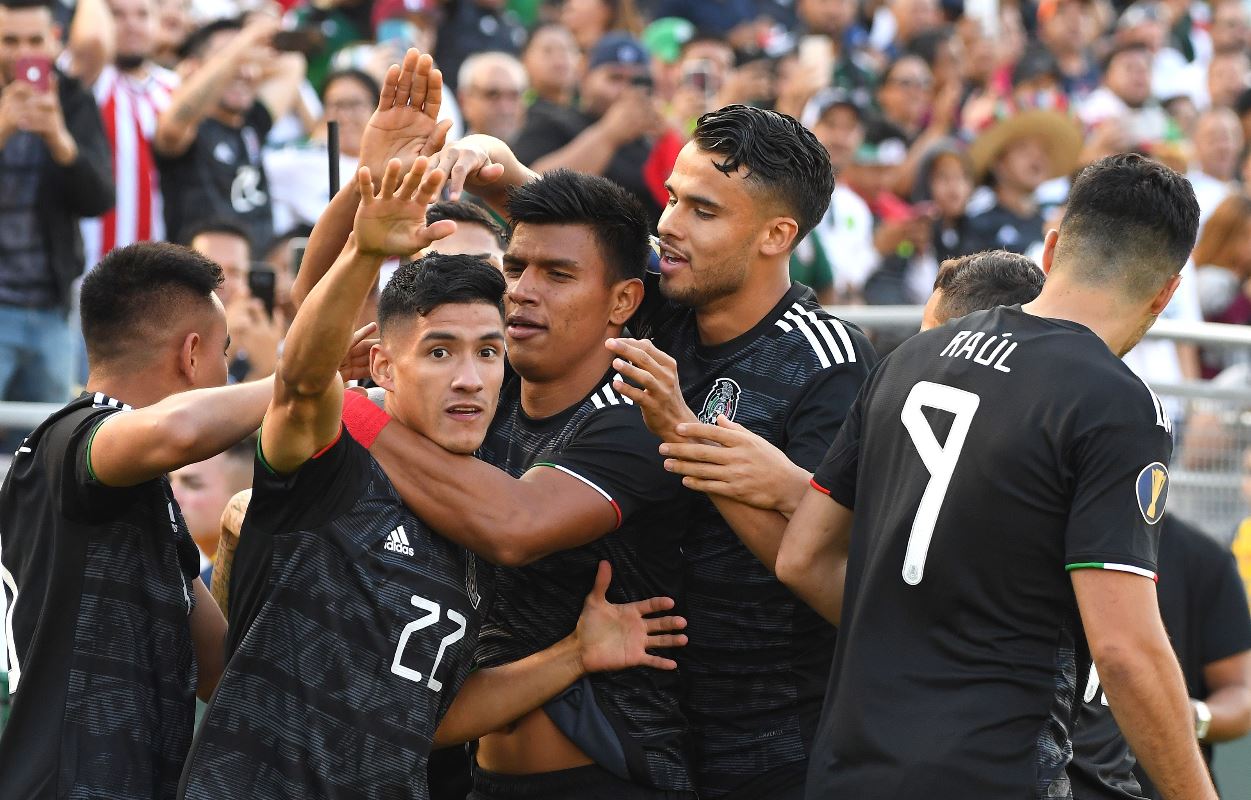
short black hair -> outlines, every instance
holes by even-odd
[[[484,227],[497,241],[501,249],[507,249],[509,238],[508,232],[492,215],[480,206],[471,202],[443,200],[430,205],[426,213],[426,224],[430,225],[441,220],[451,220],[459,224],[474,224]],[[437,250],[437,242],[433,247]]]
[[[727,175],[742,167],[747,171],[746,180],[760,187],[794,216],[799,229],[792,244],[792,249],[799,244],[821,219],[828,208],[835,185],[834,173],[826,150],[811,132],[790,116],[743,105],[731,105],[700,116],[692,139],[701,150],[721,156],[724,160],[715,167]]]
[[[53,16],[55,22],[56,17],[50,0],[0,0],[0,7],[12,10],[19,10],[42,9],[49,11]]]
[[[190,33],[179,47],[178,54],[180,60],[202,57],[209,40],[216,34],[223,31],[241,31],[244,26],[243,18],[236,16],[216,19],[206,23]]]
[[[650,253],[648,216],[640,201],[632,194],[606,178],[584,174],[565,169],[558,169],[510,190],[506,203],[506,210],[515,227],[522,224],[543,225],[582,225],[591,229],[605,262],[609,268],[608,283],[643,278]]]
[[[223,282],[223,270],[214,261],[188,248],[166,242],[140,242],[110,251],[83,279],[80,299],[82,332],[86,343],[91,368],[154,351],[152,336],[174,327],[177,319],[185,315],[189,304],[212,305],[211,295]]]
[[[372,76],[360,69],[349,68],[332,71],[323,80],[319,96],[324,103],[326,92],[331,84],[340,80],[349,80],[354,81],[364,88],[372,99],[372,103],[376,106],[380,96],[381,86]]]
[[[184,227],[180,232],[179,241],[188,247],[196,237],[206,234],[223,234],[237,237],[249,243],[249,250],[251,250],[251,239],[247,230],[240,224],[224,217],[215,217],[196,222]]]
[[[944,321],[998,306],[1031,302],[1038,296],[1043,286],[1044,276],[1040,268],[1025,256],[1002,250],[979,252],[943,262],[934,283],[934,289],[943,291],[935,314]]]
[[[1151,52],[1150,48],[1147,44],[1135,41],[1131,41],[1114,47],[1104,58],[1102,62],[1100,72],[1105,75],[1115,60],[1123,54],[1129,53],[1142,52],[1151,57]]]
[[[1150,297],[1181,269],[1195,245],[1199,222],[1199,208],[1192,186],[1186,178],[1162,164],[1135,153],[1108,156],[1084,168],[1073,182],[1062,221],[1056,257],[1092,285],[1116,285],[1136,300]]]
[[[502,315],[502,303],[506,286],[500,271],[483,258],[470,255],[446,255],[435,252],[400,266],[381,292],[377,315],[380,332],[384,334],[397,322],[420,316],[426,316],[442,305],[458,303],[484,303],[497,308]]]

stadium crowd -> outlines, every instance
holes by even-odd
[[[0,614],[8,723],[0,733],[0,797],[801,798],[1210,798],[1211,746],[1251,732],[1251,510],[1200,531],[1165,507],[1173,469],[1251,476],[1251,439],[1237,412],[1157,396],[1147,387],[1197,381],[1251,390],[1248,352],[1139,339],[1154,318],[1251,324],[1251,9],[1242,3],[904,0],[76,0],[0,0],[0,399],[69,404],[34,430],[7,430],[2,445],[15,454],[0,497]],[[832,304],[925,305],[921,335],[861,330],[821,309]]]

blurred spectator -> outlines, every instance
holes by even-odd
[[[572,34],[577,45],[582,51],[588,51],[606,34],[616,32],[637,36],[642,33],[642,24],[633,0],[562,0],[559,22]]]
[[[934,82],[931,71],[923,59],[914,55],[903,55],[891,62],[882,75],[876,96],[878,107],[881,113],[880,119],[869,125],[870,130],[875,132],[887,126],[908,144],[912,144],[920,135],[930,112]]]
[[[215,291],[224,306],[228,307],[237,300],[250,298],[249,275],[251,270],[252,252],[248,231],[228,218],[203,221],[187,231],[186,246],[206,256],[221,266],[223,273],[223,282]]]
[[[1192,165],[1186,176],[1193,186],[1200,209],[1200,226],[1204,224],[1218,205],[1230,194],[1237,190],[1236,182],[1239,155],[1243,148],[1244,141],[1240,123],[1234,112],[1227,108],[1215,107],[1199,115],[1194,128]]]
[[[373,9],[385,4],[365,2],[361,0],[319,0],[313,3],[283,3],[288,7],[295,5],[289,18],[294,30],[305,32],[310,46],[308,55],[307,76],[314,86],[322,86],[326,75],[335,68],[330,64],[333,54],[351,43],[367,40],[373,30],[372,23]],[[416,0],[413,5],[419,8],[423,6],[422,0]],[[212,16],[227,16],[228,12]],[[200,17],[207,20],[213,17]]]
[[[1240,0],[1219,0],[1211,4],[1211,19],[1208,29],[1211,51],[1217,53],[1244,50],[1251,45],[1251,29],[1248,25],[1247,10]]]
[[[1243,141],[1251,141],[1251,89],[1245,89],[1237,98],[1232,108],[1237,115],[1239,119],[1243,134]]]
[[[181,50],[186,38],[194,28],[190,15],[190,0],[156,0],[156,13],[157,23],[155,27],[152,60],[157,64],[168,69],[173,69],[179,64]]]
[[[717,36],[726,40],[735,48],[744,48],[759,45],[759,3],[754,0],[719,0],[713,3],[706,0],[658,0],[654,4],[654,19],[679,17],[689,21],[698,30],[708,35]]]
[[[79,0],[70,30],[67,54],[67,71],[91,88],[105,125],[116,181],[116,207],[99,218],[84,219],[81,224],[86,269],[94,266],[108,251],[137,241],[166,240],[162,195],[152,145],[159,114],[166,109],[179,82],[176,74],[150,61],[157,34],[156,0]]]
[[[1214,53],[1207,71],[1207,92],[1210,108],[1233,108],[1239,97],[1251,84],[1251,63],[1245,50],[1241,49]]]
[[[1044,181],[1069,174],[1076,168],[1082,144],[1081,129],[1072,118],[1058,111],[1034,109],[1013,114],[994,123],[974,140],[969,151],[976,175],[987,179],[995,198],[993,206],[969,218],[969,251],[1004,249],[1023,254],[1043,239],[1044,217],[1034,193]]]
[[[1148,48],[1139,43],[1116,48],[1106,59],[1102,84],[1078,108],[1078,114],[1086,128],[1093,128],[1111,120],[1119,129],[1120,146],[1114,148],[1121,151],[1142,147],[1164,139],[1168,132],[1168,120],[1163,110],[1151,96],[1151,54]]]
[[[289,324],[294,318],[296,309],[291,297],[291,290],[308,238],[311,233],[311,226],[298,225],[274,237],[266,250],[264,261],[275,272],[275,308],[285,322]]]
[[[470,56],[461,66],[458,82],[457,95],[467,134],[483,133],[508,142],[512,142],[519,132],[524,118],[523,95],[527,88],[527,74],[521,62],[509,53],[485,52]]]
[[[942,24],[938,0],[888,0],[879,6],[874,14],[869,36],[870,45],[893,60],[903,54],[916,36]]]
[[[569,168],[585,173],[605,176],[637,195],[652,212],[653,224],[658,220],[661,206],[644,177],[648,161],[652,155],[653,139],[665,129],[664,119],[650,90],[649,55],[638,42],[622,34],[610,34],[597,43],[588,56],[587,71],[581,82],[577,108],[567,109],[549,104],[537,104],[531,107],[513,148],[518,159],[540,173],[559,168]]]
[[[826,37],[828,52],[826,57],[830,72],[828,77],[830,85],[858,92],[857,102],[863,104],[867,98],[867,92],[875,83],[876,62],[865,51],[868,34],[857,18],[858,5],[856,0],[798,0],[796,10],[801,27],[798,34]],[[863,100],[858,93],[865,93]]]
[[[1100,80],[1100,70],[1091,53],[1091,45],[1098,32],[1092,0],[1042,0],[1037,7],[1038,34],[1040,41],[1055,58],[1065,94],[1076,101],[1082,100],[1097,88]]]
[[[443,5],[444,21],[439,25],[434,59],[444,76],[445,84],[455,91],[460,67],[469,56],[479,52],[496,51],[519,54],[527,34],[514,13],[505,8],[506,0],[457,0]]]
[[[235,493],[251,487],[253,466],[256,452],[256,439],[250,437],[212,458],[174,470],[169,477],[172,490],[190,533],[200,553],[200,576],[210,586],[212,569],[220,535],[220,522],[227,505]]]
[[[973,191],[973,168],[966,153],[952,139],[939,143],[926,152],[920,165],[912,199],[915,207],[931,203],[934,213],[933,235],[930,251],[937,264],[972,253],[967,213],[967,206]]]
[[[522,54],[522,62],[527,72],[530,89],[534,102],[544,102],[565,107],[571,105],[578,80],[579,51],[573,37],[563,26],[556,24],[545,24],[533,31]]]
[[[1243,324],[1251,324],[1251,300],[1247,298],[1246,281],[1251,275],[1251,200],[1241,194],[1229,196],[1216,207],[1201,231],[1192,257],[1196,267],[1200,302],[1204,318],[1209,321]],[[1209,377],[1226,365],[1225,360],[1231,355],[1218,349],[1204,354],[1205,377]]]
[[[1178,88],[1193,95],[1196,100],[1202,100],[1202,95],[1195,79],[1201,74],[1201,69],[1189,63],[1185,57],[1169,43],[1168,25],[1171,12],[1165,4],[1156,0],[1139,0],[1122,12],[1117,21],[1114,39],[1119,46],[1143,46],[1149,55],[1152,93],[1157,97],[1170,96]]]
[[[235,219],[248,230],[254,247],[263,247],[273,236],[272,204],[261,154],[262,145],[275,119],[282,117],[294,106],[304,73],[304,59],[297,53],[276,54],[268,45],[277,28],[276,21],[260,15],[245,26],[237,19],[218,20],[197,30],[187,41],[187,77],[158,122],[155,140],[165,204],[166,228],[172,238],[186,239],[186,230],[202,220],[221,217]]]
[[[0,180],[3,190],[0,194],[0,395],[3,399],[62,403],[69,399],[75,347],[68,318],[72,284],[83,272],[83,254],[79,218],[105,213],[115,202],[107,140],[94,101],[77,81],[52,67],[59,50],[60,32],[47,5],[23,0],[8,0],[0,10]]]
[[[878,265],[879,257],[873,245],[873,217],[864,200],[841,179],[864,140],[863,113],[850,92],[841,88],[831,88],[819,93],[805,110],[802,120],[826,149],[838,179],[827,212],[814,229],[796,249],[790,261],[791,278],[815,290],[820,302],[829,304],[858,298],[865,281]]]
[[[339,122],[339,186],[354,179],[359,160],[361,139],[372,112],[378,104],[379,86],[368,74],[358,70],[333,71],[327,78],[321,96],[324,113],[310,138],[305,143],[263,152],[263,162],[271,195],[274,229],[285,231],[297,225],[313,226],[327,205],[331,194],[328,177],[328,161],[327,122]]]

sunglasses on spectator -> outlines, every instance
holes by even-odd
[[[512,100],[520,99],[521,91],[514,89],[491,88],[474,88],[473,91],[492,103],[503,99]]]
[[[905,89],[918,89],[927,90],[932,87],[932,80],[919,78],[896,78],[892,77],[887,83],[893,84]]]

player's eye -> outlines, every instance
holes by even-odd
[[[563,272],[557,271],[552,271],[548,274],[555,280],[560,281],[565,281],[570,280],[574,277],[571,274]]]
[[[694,213],[697,218],[704,220],[710,220],[715,216],[711,213],[700,209],[695,209]]]
[[[439,347],[431,349],[430,356],[437,359],[442,359],[450,356],[450,352],[446,348]]]
[[[486,359],[492,359],[498,356],[499,352],[497,348],[493,347],[484,347],[479,352],[479,357]]]

